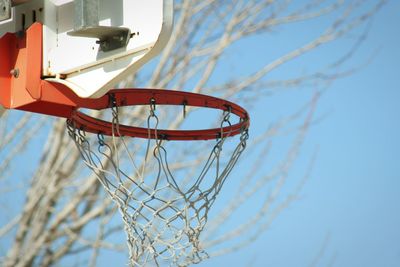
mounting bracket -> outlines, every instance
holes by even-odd
[[[106,52],[127,46],[128,43],[131,37],[131,33],[129,28],[122,27],[100,26],[99,23],[99,4],[98,0],[74,0],[74,14],[75,20],[74,30],[68,33],[68,35],[72,36],[93,38],[97,38],[99,40],[97,42],[100,46],[101,51]]]

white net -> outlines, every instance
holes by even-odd
[[[118,107],[112,107],[112,136],[108,138],[99,133],[94,142],[86,136],[84,129],[77,129],[72,121],[67,121],[68,132],[79,150],[86,165],[94,172],[108,194],[117,205],[122,217],[127,238],[131,266],[167,265],[172,266],[187,266],[209,257],[202,247],[200,236],[207,222],[209,211],[229,174],[245,148],[249,133],[244,128],[241,134],[236,137],[229,137],[229,133],[220,133],[223,138],[213,141],[211,152],[205,158],[197,175],[190,173],[185,173],[185,177],[177,178],[174,169],[170,167],[165,141],[162,136],[157,136],[158,117],[155,112],[155,107],[150,104],[147,126],[149,130],[149,137],[144,144],[144,148],[130,147],[119,133],[119,114]],[[233,146],[229,157],[222,162],[221,158],[222,150],[227,139],[234,139],[237,143]],[[225,125],[230,125],[230,111],[224,111],[220,125],[222,132]],[[155,139],[150,139],[150,127],[151,123],[155,124]],[[143,156],[138,164],[136,159],[140,148]]]

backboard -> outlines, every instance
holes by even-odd
[[[68,87],[80,97],[87,98],[96,98],[103,95],[125,77],[132,74],[148,61],[159,53],[168,42],[172,30],[173,18],[173,0],[75,0],[41,0],[21,1],[1,0],[0,5],[4,6],[4,10],[0,15],[0,37],[8,32],[15,33],[22,32],[35,22],[41,22],[43,26],[43,45],[42,74],[44,79],[53,82],[62,83]]]

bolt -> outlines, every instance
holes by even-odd
[[[15,77],[13,78],[18,78],[19,74],[19,69],[15,68],[17,69],[12,69],[10,72],[11,75]]]

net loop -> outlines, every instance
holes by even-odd
[[[223,122],[229,122],[231,113],[232,113],[232,107],[230,106],[226,106],[227,108],[228,109],[224,111],[223,116]]]
[[[102,133],[98,133],[97,135],[99,146],[100,147],[105,146],[106,144],[104,139],[104,135]]]

